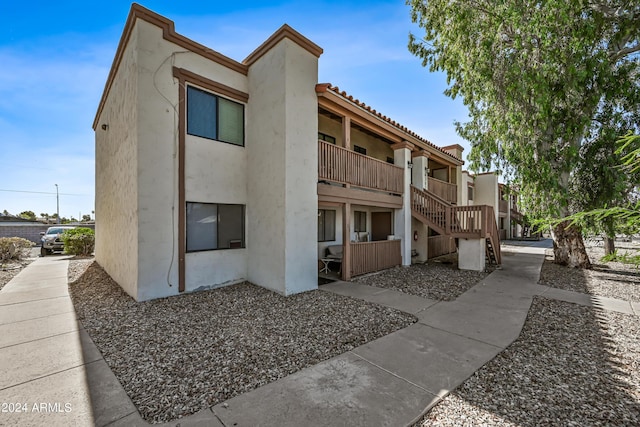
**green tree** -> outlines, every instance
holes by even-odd
[[[434,71],[445,71],[449,86],[445,93],[454,98],[460,96],[468,108],[470,121],[456,124],[458,133],[473,144],[470,156],[471,168],[478,171],[498,166],[521,190],[521,199],[528,213],[535,218],[562,218],[570,214],[571,178],[580,161],[580,148],[590,134],[603,131],[595,121],[599,113],[608,109],[634,113],[638,110],[640,31],[640,3],[617,0],[572,1],[558,0],[539,1],[441,0],[410,0],[413,21],[426,31],[422,39],[410,36],[409,49]],[[567,222],[555,222],[552,228],[556,263],[577,267],[590,267],[579,227],[569,227]]]
[[[583,226],[592,222],[616,221],[629,234],[634,234],[640,232],[640,199],[637,194],[633,194],[627,201],[625,205],[592,209],[590,210],[578,212],[562,220],[569,221],[573,225]],[[634,174],[640,172],[640,135],[634,135],[630,134],[620,140],[616,155],[622,155],[621,163],[616,168],[619,172]],[[638,189],[635,186],[634,192]]]
[[[621,207],[629,205],[632,200],[636,186],[640,183],[640,171],[631,172],[628,168],[622,167],[624,157],[630,153],[628,149],[617,148],[616,141],[622,130],[612,127],[607,131],[600,132],[598,139],[586,141],[580,149],[580,161],[571,178],[571,190],[573,195],[570,204],[570,211],[584,211],[606,207]],[[603,218],[597,221],[593,218],[586,217],[582,224],[585,230],[589,230],[593,234],[603,234],[605,243],[605,255],[612,255],[615,250],[615,234],[627,232],[627,225],[623,222],[612,217]]]
[[[83,215],[82,216],[82,222],[90,222],[91,220],[91,216],[89,214],[85,214]]]
[[[36,219],[36,214],[32,211],[22,211],[18,216],[25,219],[34,220]]]

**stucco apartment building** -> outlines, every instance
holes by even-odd
[[[139,301],[240,282],[246,280],[285,295],[316,289],[319,264],[328,247],[340,246],[342,278],[423,260],[457,242],[461,268],[483,269],[486,256],[499,263],[499,243],[494,214],[490,206],[463,206],[461,146],[438,147],[332,85],[318,83],[318,61],[323,49],[285,24],[245,59],[238,62],[175,32],[173,21],[135,4],[131,8],[93,125],[96,141],[96,259],[127,293]]]

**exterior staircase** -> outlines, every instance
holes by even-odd
[[[442,235],[446,235],[456,238],[467,238],[486,239],[486,252],[490,263],[501,264],[501,257],[499,231],[496,222],[493,208],[487,205],[469,206],[458,206],[450,204],[445,200],[430,192],[411,186],[411,196],[412,216]]]

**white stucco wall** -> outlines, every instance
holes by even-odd
[[[173,66],[186,69],[214,81],[247,92],[248,85],[246,76],[190,52],[163,39],[161,29],[138,19],[139,49],[138,165],[139,241],[139,299],[143,300],[178,294],[178,210],[186,208],[178,205],[178,173],[177,168],[179,83],[173,78]],[[245,148],[195,137],[186,137],[186,201],[245,204],[246,200],[246,157]],[[246,249],[201,252],[197,254],[186,253],[186,290],[190,291],[203,287],[219,285],[246,278]]]
[[[406,266],[411,264],[411,211],[410,194],[411,172],[407,165],[411,160],[411,151],[407,148],[394,149],[394,156],[395,166],[403,167],[404,177],[404,187],[402,209],[396,209],[394,213],[394,224],[393,222],[394,235],[402,240],[401,246],[402,264]]]
[[[475,204],[475,186],[474,188],[473,193],[474,199],[469,201],[468,194],[468,188],[471,184],[472,188],[474,185],[474,180],[473,176],[468,173],[468,171],[463,171],[461,174],[461,185],[458,187],[462,189],[461,194],[460,205],[464,206],[473,205]]]
[[[498,176],[494,173],[485,173],[483,174],[479,174],[475,176],[475,182],[474,205],[488,205],[493,207],[496,219],[496,223],[498,224],[499,210]]]
[[[412,217],[411,220],[411,225],[412,229],[411,236],[411,249],[417,251],[418,257],[413,258],[413,262],[423,262],[427,261],[428,257],[428,237],[429,230],[427,226],[418,220]],[[413,234],[417,231],[418,235],[418,239],[416,242],[413,238]]]
[[[137,55],[138,33],[134,29],[127,47],[100,116],[95,134],[95,172],[96,260],[115,281],[132,297],[137,298],[138,268],[138,226],[137,147],[137,104],[138,100]],[[109,126],[106,130],[101,129],[102,124]]]
[[[317,288],[317,172],[317,98],[314,90],[317,79],[317,58],[289,39],[284,39],[250,66],[249,87],[250,99],[247,114],[251,119],[247,128],[248,206],[249,263],[248,276],[252,282],[286,295]]]
[[[462,270],[484,271],[486,262],[486,251],[485,247],[486,243],[484,239],[468,239],[460,238],[458,241],[458,268]]]

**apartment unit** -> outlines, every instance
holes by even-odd
[[[96,261],[133,297],[139,301],[236,283],[246,280],[285,295],[316,289],[319,262],[332,247],[343,279],[389,267],[424,260],[438,251],[459,247],[461,268],[483,269],[487,258],[500,263],[499,235],[491,206],[462,206],[461,146],[438,147],[332,85],[318,83],[318,61],[323,49],[285,24],[245,59],[238,62],[177,33],[172,21],[138,5],[132,5],[93,124],[96,138]]]
[[[499,182],[499,177],[497,172],[489,172],[477,174],[472,174],[466,170],[462,172],[462,185],[467,190],[462,192],[461,204],[466,206],[475,205],[487,205],[492,206],[495,214],[499,232],[500,240],[511,239],[518,239],[523,238],[523,234],[524,216],[519,206],[518,199],[518,193],[516,189]]]

